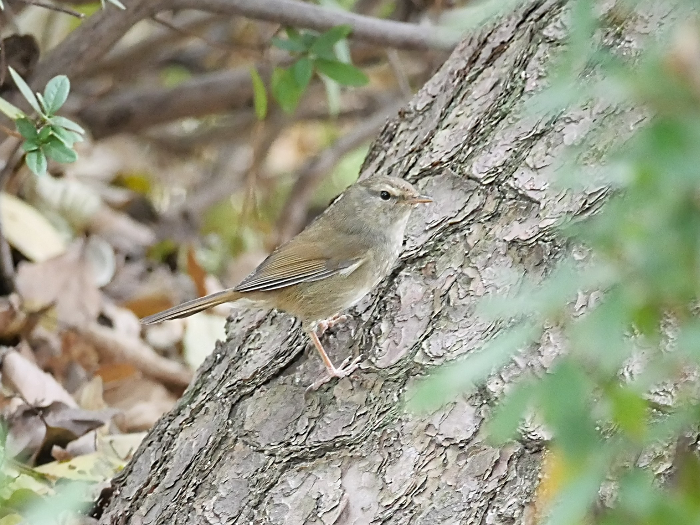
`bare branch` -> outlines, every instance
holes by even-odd
[[[73,31],[57,46],[42,59],[37,66],[36,72],[31,84],[38,89],[42,87],[55,75],[64,74],[73,79],[81,74],[90,65],[95,63],[107,53],[113,46],[136,22],[154,15],[169,6],[171,0],[141,0],[129,2],[126,11],[108,7],[89,18],[80,26]]]
[[[19,0],[23,3],[39,7],[46,9],[67,14],[81,19],[85,17],[85,15],[72,9],[65,7],[55,5],[48,3],[42,2],[38,0]]]
[[[79,116],[91,130],[95,138],[101,138],[122,132],[142,130],[148,127],[186,117],[196,117],[236,109],[249,104],[252,98],[252,85],[248,68],[239,68],[197,76],[172,88],[143,88],[126,91],[92,103],[79,112]]]
[[[180,27],[167,20],[157,16],[154,16],[150,18],[155,22],[175,33],[179,34],[181,37],[198,39],[205,43],[209,46],[218,49],[229,51],[233,50],[234,46],[219,43],[211,40],[204,36],[184,27]],[[213,16],[210,20],[214,20]]]
[[[109,359],[131,363],[148,376],[179,387],[187,386],[194,374],[186,366],[161,356],[139,338],[131,338],[125,337],[106,327],[93,323],[79,330],[80,335],[93,345],[98,353]]]
[[[404,96],[408,98],[412,95],[412,92],[409,79],[406,70],[403,66],[398,52],[394,49],[387,49],[387,55],[388,61],[397,80],[399,86]]]
[[[278,244],[288,240],[301,230],[307,215],[308,205],[316,189],[323,179],[344,155],[368,141],[376,134],[386,122],[393,115],[406,103],[402,100],[398,103],[394,103],[380,110],[373,116],[364,121],[308,162],[298,173],[295,183],[277,222],[278,228]]]
[[[245,107],[231,114],[221,116],[215,123],[199,127],[192,131],[174,130],[165,126],[150,128],[145,136],[157,146],[180,154],[192,154],[193,150],[203,145],[226,143],[230,145],[236,141],[248,139],[251,127],[258,121],[252,107]],[[351,98],[342,98],[339,113],[331,115],[325,106],[321,106],[317,103],[318,97],[323,97],[323,93],[319,90],[318,94],[313,90],[302,100],[294,115],[294,122],[325,120],[333,118],[335,122],[342,123],[354,119],[371,117],[377,110],[389,100],[395,99],[401,95],[393,92],[379,93],[364,91]]]
[[[172,49],[174,43],[183,39],[182,32],[176,32],[159,26],[149,36],[129,46],[111,50],[102,60],[88,65],[84,71],[84,75],[88,76],[108,72],[114,75],[116,70],[125,69],[133,69],[148,61],[155,55],[162,54],[164,50]],[[217,21],[217,17],[207,14],[187,12],[177,18],[181,30],[190,33],[199,31]]]
[[[286,25],[324,31],[336,26],[346,24],[352,27],[351,36],[377,45],[406,49],[421,50],[436,49],[450,51],[459,40],[459,34],[446,28],[440,27],[420,26],[412,24],[375,18],[339,10],[333,10],[294,0],[171,0],[172,7],[182,9],[193,9],[227,15],[240,15],[255,19]]]

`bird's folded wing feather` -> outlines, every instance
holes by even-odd
[[[244,292],[275,290],[304,282],[311,282],[321,280],[337,274],[350,274],[364,263],[361,257],[341,259],[334,259],[325,257],[312,248],[307,246],[303,253],[294,245],[284,245],[269,256],[257,269],[234,288],[235,291]]]

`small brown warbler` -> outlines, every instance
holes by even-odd
[[[247,277],[235,287],[192,300],[142,319],[142,323],[150,324],[189,316],[219,304],[243,298],[290,313],[300,319],[320,355],[328,373],[309,388],[315,389],[333,377],[340,378],[347,376],[358,367],[360,356],[354,360],[347,359],[338,367],[334,367],[318,337],[327,329],[345,317],[338,314],[357,303],[387,275],[400,254],[405,230],[411,210],[418,204],[433,202],[429,197],[422,195],[409,183],[396,177],[377,176],[366,179],[351,186],[299,234],[277,248]]]

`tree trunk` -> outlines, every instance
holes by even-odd
[[[480,429],[494,402],[524,369],[545,370],[559,349],[554,337],[492,375],[484,387],[462,396],[429,416],[407,415],[403,406],[408,388],[435,365],[479,349],[500,327],[474,316],[475,304],[487,291],[505,290],[514,283],[507,274],[541,276],[562,249],[551,228],[565,214],[583,213],[602,198],[604,191],[570,195],[550,186],[556,155],[615,110],[601,103],[574,110],[545,121],[524,112],[524,102],[543,87],[546,71],[567,35],[566,1],[530,0],[504,19],[462,42],[445,65],[378,136],[364,165],[363,175],[392,174],[407,178],[436,201],[413,214],[404,251],[395,271],[351,313],[352,319],[323,338],[335,362],[358,352],[365,356],[359,372],[306,395],[304,390],[324,369],[298,322],[285,314],[234,307],[228,329],[228,340],[214,350],[177,406],[154,427],[126,469],[114,482],[115,489],[101,523],[155,524],[244,523],[284,524],[457,523],[532,523],[533,494],[538,482],[541,447],[515,442],[499,450],[488,445]],[[632,46],[645,23],[637,18],[612,35],[610,45]]]

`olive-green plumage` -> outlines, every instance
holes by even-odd
[[[411,184],[396,177],[373,177],[357,183],[350,187],[302,232],[276,249],[247,277],[235,287],[187,302],[143,319],[144,325],[185,317],[219,304],[245,298],[289,313],[299,318],[321,354],[330,377],[344,377],[357,367],[357,362],[346,368],[333,366],[321,346],[316,333],[317,326],[325,328],[325,322],[356,303],[384,278],[392,268],[401,250],[405,230],[411,210],[416,204],[430,202],[429,198],[419,194]]]

